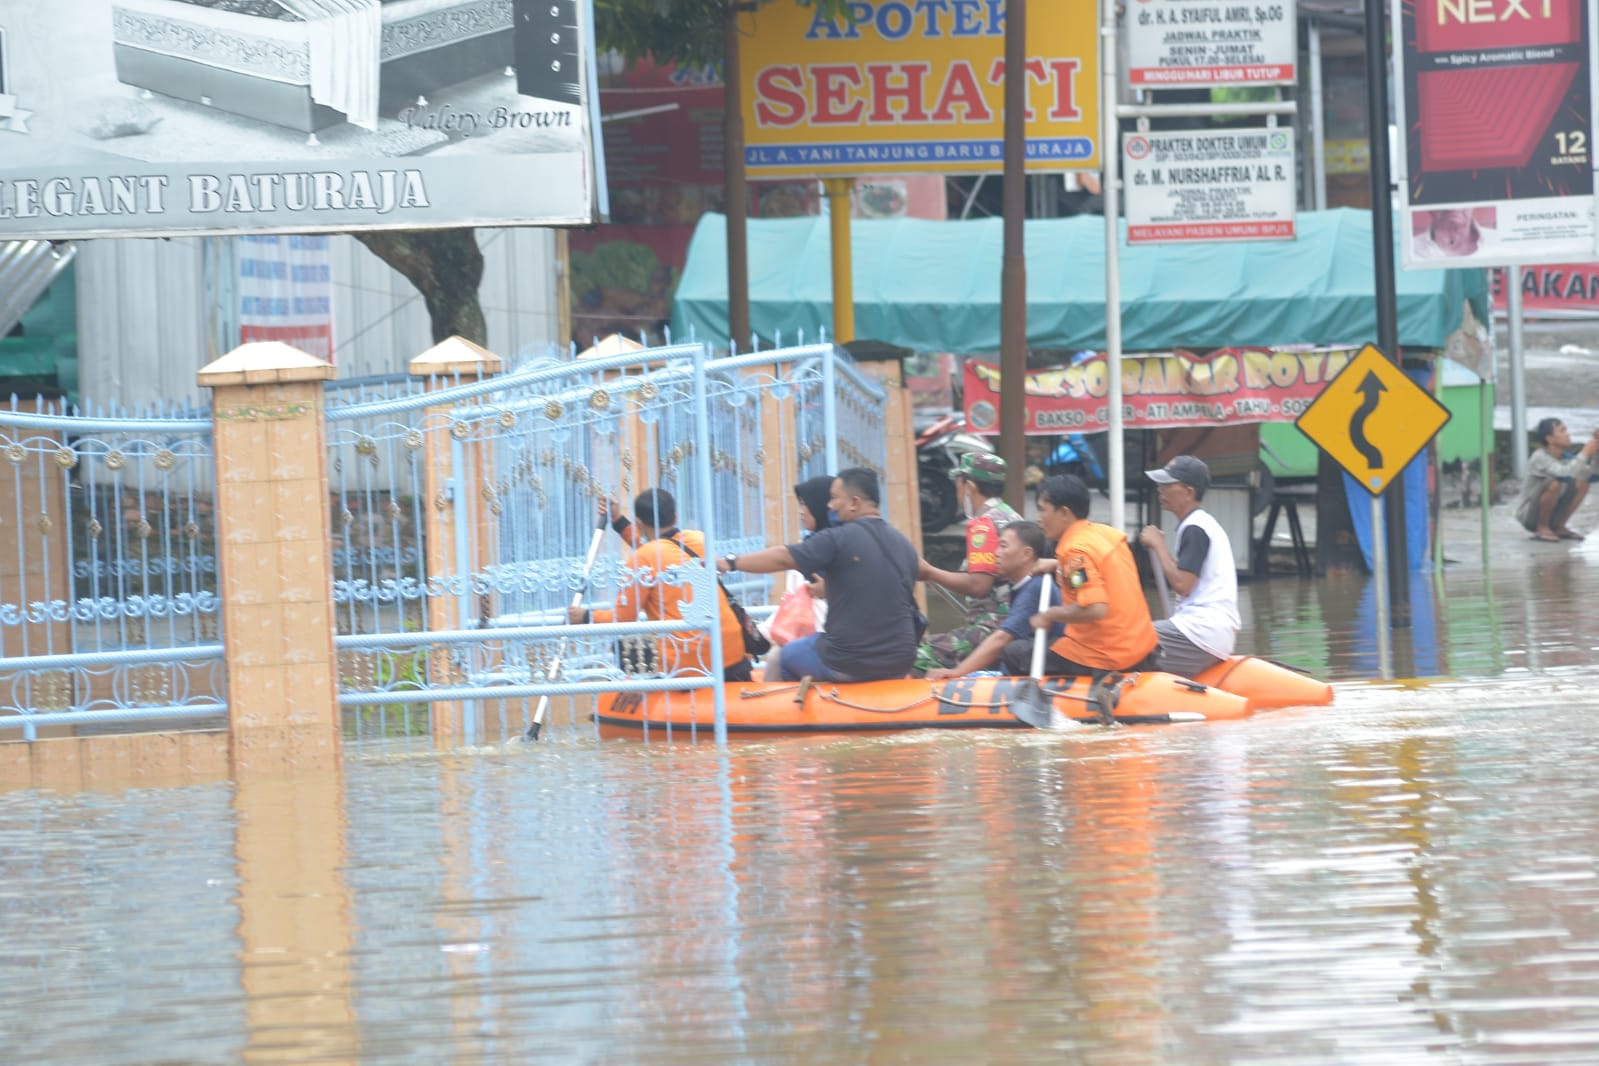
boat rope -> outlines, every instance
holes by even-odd
[[[738,696],[742,699],[753,699],[798,690],[801,686],[797,684],[780,685],[756,690],[741,690]]]
[[[849,701],[840,696],[838,689],[834,688],[831,692],[822,692],[820,698],[856,710],[873,713],[888,714],[899,714],[926,703],[940,699],[937,695],[931,694],[899,707],[891,708],[874,707],[860,704]]]

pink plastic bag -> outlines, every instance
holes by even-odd
[[[812,634],[816,631],[814,601],[808,587],[802,585],[785,594],[773,615],[769,627],[770,638],[774,644],[783,645]]]

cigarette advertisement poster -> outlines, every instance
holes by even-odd
[[[1296,5],[1290,0],[1239,4],[1228,0],[1138,0],[1128,5],[1125,27],[1129,60],[1128,80],[1131,85],[1155,88],[1166,87],[1259,84],[1295,84],[1297,73]]]
[[[1180,351],[1122,358],[1123,421],[1130,430],[1294,421],[1310,406],[1327,382],[1359,352],[1353,349],[1278,350],[1261,348],[1225,348],[1201,355]],[[1025,433],[1030,434],[1090,433],[1108,429],[1108,361],[1102,353],[1070,366],[1030,371],[1025,384]],[[964,394],[967,423],[978,433],[999,433],[1000,369],[994,364],[969,358],[964,365]]]
[[[1295,238],[1295,169],[1292,131],[1283,127],[1221,131],[1177,131],[1125,134],[1123,138],[1123,172],[1126,177],[1126,210],[1128,243],[1176,243],[1194,241],[1289,239]]]
[[[0,0],[6,82],[0,98],[0,239],[279,232],[522,224],[587,224],[604,205],[594,157],[593,52],[587,0]]]
[[[1593,152],[1594,0],[1417,0],[1394,6],[1401,151],[1400,168],[1405,190],[1401,247],[1406,267],[1567,262],[1593,258],[1596,253]]]
[[[902,173],[995,173],[1003,168],[1003,125],[1005,5],[997,0],[859,0],[850,5],[855,20],[825,18],[814,6],[785,1],[755,7],[740,18],[747,176],[752,180]],[[1058,0],[1046,7],[1036,5],[1027,25],[1026,168],[1032,172],[1098,168],[1099,101],[1097,4],[1090,0]]]

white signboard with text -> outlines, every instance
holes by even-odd
[[[1155,88],[1203,85],[1294,84],[1297,76],[1296,6],[1291,0],[1239,3],[1226,0],[1138,0],[1128,5],[1125,29],[1129,59],[1128,78],[1130,85]]]
[[[1295,238],[1295,157],[1292,131],[1284,127],[1228,130],[1130,133],[1123,137],[1123,173],[1125,178],[1128,243],[1289,239]]]

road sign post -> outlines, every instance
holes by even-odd
[[[1409,559],[1405,543],[1390,546],[1382,508],[1377,500],[1450,418],[1450,412],[1433,395],[1417,384],[1370,343],[1333,378],[1295,424],[1334,461],[1372,495],[1372,562],[1377,578],[1380,647],[1385,649],[1390,586],[1401,579],[1385,573],[1390,547],[1399,557],[1395,571],[1408,585]],[[1398,628],[1408,623],[1396,618],[1392,623]]]

